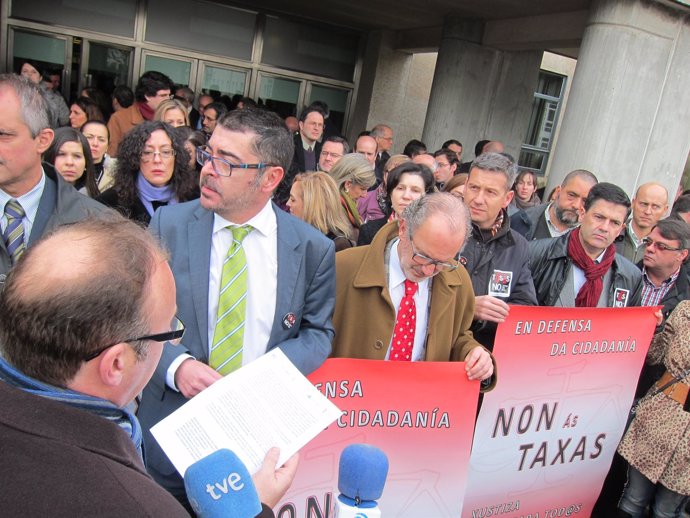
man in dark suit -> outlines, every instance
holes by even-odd
[[[383,173],[386,163],[390,157],[389,151],[392,149],[394,138],[393,130],[388,126],[384,124],[378,124],[371,129],[370,136],[376,140],[377,146],[376,169],[377,184],[380,184],[383,180]]]
[[[302,373],[307,374],[320,366],[330,353],[334,333],[331,322],[335,293],[334,247],[332,242],[311,226],[280,210],[270,202],[272,193],[282,179],[293,154],[292,139],[282,120],[273,113],[254,110],[235,110],[221,118],[206,147],[202,149],[201,200],[163,208],[156,212],[150,226],[170,251],[172,270],[176,280],[178,314],[188,331],[179,347],[166,346],[153,378],[144,391],[138,414],[143,425],[147,468],[156,480],[181,500],[185,498],[182,480],[150,434],[149,428],[226,374],[278,346]],[[232,303],[227,296],[240,295]],[[234,285],[236,278],[243,286]]]
[[[322,147],[321,140],[323,135],[325,120],[324,114],[318,106],[311,105],[303,110],[298,121],[299,130],[294,136],[294,152],[291,163],[275,193],[274,200],[280,207],[285,207],[295,175],[301,172],[312,171],[317,171],[319,159]]]
[[[0,247],[0,288],[7,273],[22,253],[45,233],[58,225],[72,223],[85,219],[94,214],[108,210],[104,206],[79,193],[62,179],[52,166],[41,163],[41,155],[51,144],[54,134],[49,122],[47,101],[38,86],[16,75],[0,75],[0,105],[3,111],[0,148],[0,229],[2,236]]]

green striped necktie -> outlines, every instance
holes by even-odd
[[[246,314],[247,278],[247,266],[245,253],[241,242],[254,229],[249,225],[226,227],[233,233],[233,239],[223,265],[216,323],[210,354],[209,365],[221,374],[226,375],[241,367],[244,330]]]

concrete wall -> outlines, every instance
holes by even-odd
[[[590,18],[584,35],[572,88],[554,157],[548,188],[557,184],[568,171],[577,168],[584,168],[595,172],[601,180],[614,182],[631,194],[639,184],[652,180],[662,182],[670,192],[675,192],[690,150],[690,89],[687,84],[690,67],[690,21],[676,12],[654,3],[613,0],[595,0],[592,5]]]

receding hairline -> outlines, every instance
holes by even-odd
[[[647,182],[640,185],[635,192],[634,198],[637,198],[639,194],[642,189],[657,188],[661,189],[664,192],[666,199],[665,203],[668,203],[669,195],[667,188],[663,185],[657,182]]]
[[[81,285],[86,289],[93,289],[94,281],[109,273],[112,265],[108,260],[103,258],[102,249],[111,245],[109,236],[100,235],[95,232],[83,229],[78,226],[72,227],[63,227],[34,245],[15,281],[17,292],[24,302],[43,300],[68,288],[73,290]],[[152,244],[148,249],[148,254],[152,263],[159,263],[168,259],[162,250]],[[41,283],[31,281],[40,277]]]
[[[591,185],[594,185],[598,183],[598,180],[594,174],[589,171],[582,169],[577,169],[567,173],[560,185],[563,188],[570,182],[575,179],[579,178],[584,180]]]

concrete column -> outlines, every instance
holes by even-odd
[[[396,50],[396,34],[391,31],[375,31],[369,34],[359,84],[356,103],[347,135],[353,145],[358,133],[380,123],[389,125],[394,131],[393,153],[399,153],[410,139],[421,138],[436,58],[435,54],[414,54],[410,52]]]
[[[664,183],[672,197],[677,188],[690,147],[690,24],[688,15],[653,2],[621,0],[595,0],[592,5],[557,145],[554,151],[547,191],[559,183],[570,170],[583,168],[594,172],[600,180],[615,183],[632,195],[639,184],[653,180]]]
[[[527,130],[542,56],[541,51],[525,51],[513,52],[501,51],[480,45],[482,27],[476,23],[450,17],[445,24],[434,77],[424,129],[423,139],[430,149],[437,149],[446,140],[453,138],[460,139],[467,151],[467,159],[472,158],[475,143],[482,139],[500,140],[504,142],[507,151],[517,158]]]

